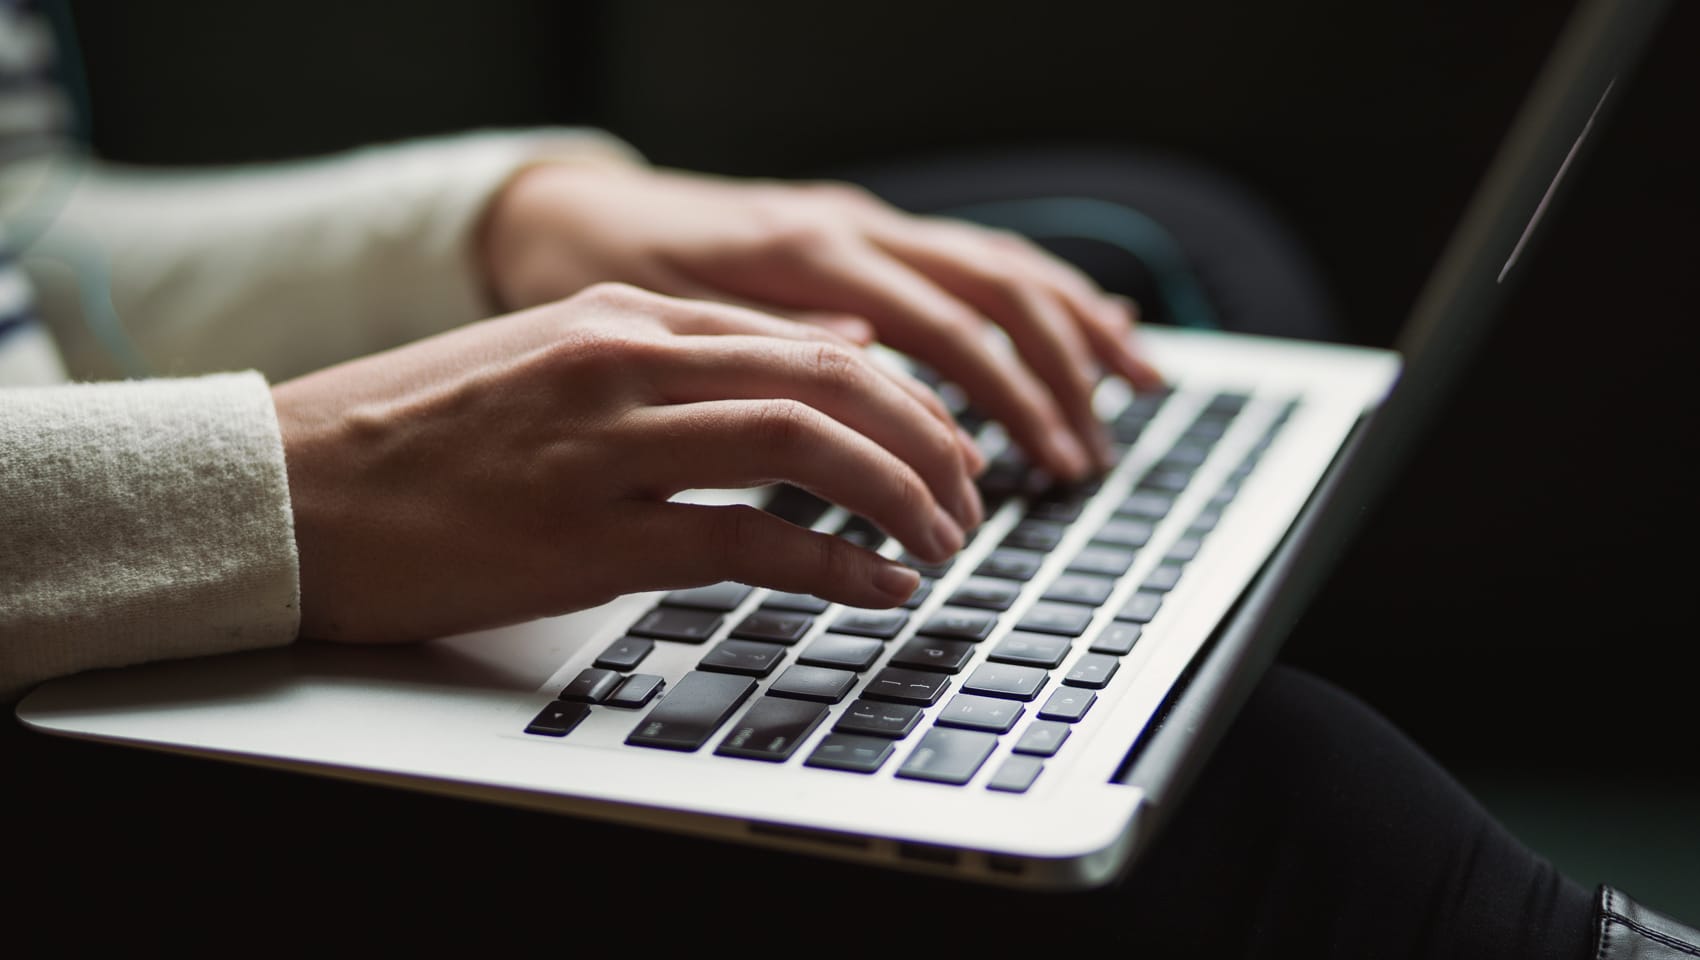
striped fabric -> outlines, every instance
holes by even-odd
[[[43,192],[32,188],[49,169],[48,165],[66,146],[65,133],[70,115],[68,104],[53,78],[53,45],[51,31],[29,0],[0,0],[0,386],[60,383],[66,378],[56,349],[34,313],[31,288],[9,240],[16,236],[22,245],[50,219],[52,211],[41,209]]]

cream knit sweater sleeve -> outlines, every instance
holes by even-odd
[[[82,174],[47,234],[25,256],[44,316],[73,379],[93,381],[119,372],[82,311],[76,267],[96,263],[107,277],[123,336],[159,379],[51,386],[0,386],[0,700],[9,700],[45,679],[91,668],[279,645],[293,641],[298,625],[298,575],[284,455],[266,377],[280,379],[430,334],[490,313],[472,258],[472,237],[488,199],[519,169],[538,162],[621,163],[637,160],[628,147],[595,131],[553,130],[469,135],[369,149],[327,159],[214,173],[148,173],[95,168]]]
[[[187,379],[0,389],[0,697],[10,698],[35,681],[84,669],[282,644],[293,638],[298,621],[297,566],[282,448],[266,382],[256,373]]]

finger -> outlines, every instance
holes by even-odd
[[[688,335],[734,335],[743,334],[806,342],[831,342],[861,345],[872,340],[872,327],[860,318],[850,318],[867,330],[868,335],[859,342],[832,330],[833,336],[821,336],[819,327],[792,320],[780,320],[756,308],[730,306],[698,300],[673,300],[673,309],[663,311],[662,323],[677,333]],[[985,468],[985,460],[970,436],[963,432],[942,402],[931,389],[906,372],[884,364],[870,365],[913,398],[952,435],[966,469],[976,475]],[[828,314],[823,311],[794,311],[800,314],[849,318],[846,314]],[[978,510],[978,496],[973,499]]]
[[[803,325],[827,329],[843,338],[864,346],[874,342],[876,332],[866,319],[845,312],[811,309],[801,309],[752,300],[702,283],[678,273],[668,285],[671,294],[679,298],[728,305],[755,314],[777,317]]]
[[[662,545],[666,548],[647,552],[632,574],[649,580],[635,589],[678,589],[728,580],[813,596],[858,607],[888,608],[905,602],[920,584],[917,572],[836,536],[806,530],[752,507],[661,503],[637,505],[627,528],[636,542]]]
[[[632,414],[636,441],[627,457],[637,495],[663,500],[681,491],[696,488],[740,488],[787,481],[869,519],[915,553],[937,563],[958,553],[965,541],[963,528],[941,504],[917,470],[871,439],[801,401],[733,399],[645,408]]]
[[[1043,467],[1059,477],[1078,479],[1086,474],[1091,462],[1051,394],[1021,362],[994,348],[985,335],[984,319],[909,266],[869,244],[847,244],[834,249],[832,256],[812,258],[798,264],[818,297],[827,298],[833,306],[873,320],[885,343],[920,359],[963,388],[985,412],[1001,421],[1012,437]]]
[[[1138,322],[1138,306],[1129,298],[1105,293],[1082,271],[1020,234],[956,221],[932,221],[934,227],[960,230],[1002,250],[1019,260],[1019,268],[1044,278],[1074,314],[1098,358],[1137,389],[1154,389],[1163,386],[1163,377],[1138,349],[1132,333]]]
[[[1139,313],[1137,304],[1127,297],[1113,296],[1109,299],[1114,309],[1106,320],[1101,312],[1087,312],[1076,304],[1075,311],[1096,355],[1138,390],[1162,389],[1166,381],[1161,372],[1138,348],[1135,331]]]
[[[883,231],[874,238],[888,252],[912,266],[943,289],[979,310],[1008,333],[1026,362],[1046,383],[1075,431],[1102,469],[1110,464],[1109,439],[1092,406],[1095,361],[1076,318],[1056,296],[1011,257],[961,231],[930,229],[912,222]]]
[[[947,416],[938,416],[913,394],[898,385],[897,378],[907,375],[878,369],[863,352],[853,347],[728,335],[706,339],[664,356],[652,372],[658,394],[666,403],[681,404],[744,399],[786,399],[799,401],[881,445],[916,471],[961,527],[978,525],[984,514],[959,448],[959,430]]]
[[[670,297],[668,307],[661,311],[660,320],[666,328],[677,334],[687,336],[746,335],[770,337],[789,340],[861,345],[868,341],[848,336],[841,330],[842,324],[810,323],[775,315],[775,311],[699,299],[685,300]],[[862,325],[867,328],[871,340],[871,328],[862,320]]]

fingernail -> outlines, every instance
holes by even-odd
[[[1081,443],[1072,433],[1060,431],[1052,434],[1051,444],[1053,455],[1062,462],[1064,479],[1078,480],[1085,476],[1091,466],[1090,458]]]
[[[916,571],[894,562],[886,561],[876,568],[873,579],[873,585],[882,593],[893,599],[895,603],[901,603],[909,599],[919,586],[920,576]]]
[[[966,465],[970,473],[977,476],[985,469],[987,462],[984,454],[980,451],[974,438],[961,428],[956,427],[959,444],[964,454]]]
[[[935,516],[930,533],[939,559],[943,559],[952,556],[961,549],[965,541],[963,531],[956,521],[941,507],[936,507]]]

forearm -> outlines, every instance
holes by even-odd
[[[623,163],[634,159],[628,148],[594,131],[558,130],[459,136],[380,147],[315,160],[218,171],[151,172],[94,165],[78,178],[27,262],[41,289],[47,317],[74,377],[86,379],[138,372],[120,368],[90,328],[77,274],[105,273],[95,290],[108,283],[117,319],[151,374],[178,375],[225,369],[258,369],[277,380],[418,338],[494,312],[473,247],[479,222],[490,199],[516,171],[534,162]]]
[[[252,373],[192,379],[0,390],[0,699],[10,699],[38,681],[86,669],[279,645],[294,639],[299,621],[296,553],[281,441],[267,385]]]

